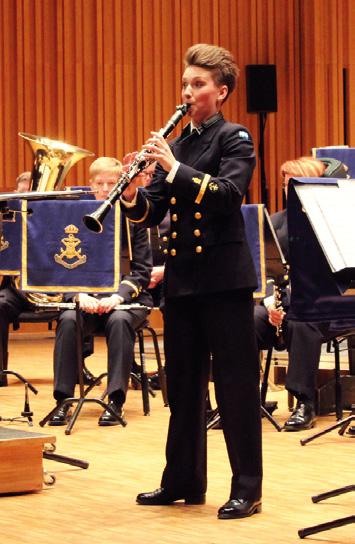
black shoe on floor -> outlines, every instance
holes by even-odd
[[[315,412],[313,403],[310,401],[306,402],[298,400],[296,407],[291,415],[284,425],[284,431],[298,431],[310,429],[314,426],[315,420]]]
[[[239,499],[229,499],[218,511],[218,519],[235,519],[247,517],[252,515],[256,513],[260,513],[262,508],[261,500]]]
[[[71,404],[67,404],[62,407],[52,416],[48,422],[49,427],[50,426],[63,426],[67,424],[70,418],[71,414],[70,410],[71,406]]]
[[[136,497],[136,502],[141,505],[153,506],[166,505],[172,505],[175,501],[184,500],[186,504],[192,505],[196,505],[205,504],[205,493],[191,494],[184,496],[177,496],[168,492],[163,488],[159,488],[152,492],[141,493]]]
[[[118,425],[122,424],[119,420],[112,415],[108,410],[105,410],[100,417],[98,421],[98,425],[101,426],[111,426]],[[111,400],[108,405],[114,413],[118,416],[123,419],[124,413],[122,405],[112,400]]]
[[[149,383],[153,390],[159,390],[161,389],[159,375],[158,373],[155,373],[149,376]]]

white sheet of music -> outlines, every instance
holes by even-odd
[[[338,180],[338,185],[322,185],[302,184],[296,185],[296,191],[303,207],[332,270],[336,272],[345,268],[355,268],[355,179],[350,180]]]

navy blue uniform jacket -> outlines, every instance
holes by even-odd
[[[240,125],[226,122],[220,113],[202,125],[202,133],[192,132],[189,123],[180,136],[171,142],[171,149],[177,161],[182,160],[172,183],[166,181],[167,173],[158,165],[153,182],[150,187],[138,190],[137,205],[132,208],[123,208],[130,220],[146,226],[152,226],[160,223],[169,209],[171,217],[171,229],[167,252],[165,276],[165,297],[172,297],[211,293],[246,288],[254,289],[257,285],[255,272],[245,235],[243,219],[240,208],[255,166],[255,156],[251,137],[247,129]]]

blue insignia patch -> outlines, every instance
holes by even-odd
[[[247,140],[251,139],[250,138],[249,134],[246,131],[240,130],[237,135],[241,138]]]

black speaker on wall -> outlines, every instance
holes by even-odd
[[[247,110],[249,113],[268,112],[277,112],[277,93],[276,70],[276,65],[268,64],[254,64],[250,65],[246,65],[246,79],[247,101]]]

